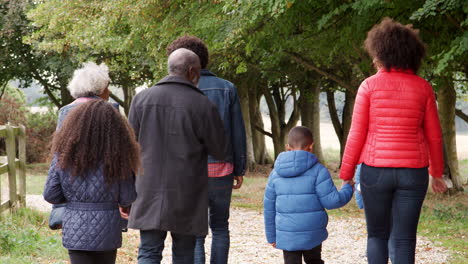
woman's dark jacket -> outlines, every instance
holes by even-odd
[[[44,192],[44,199],[53,204],[66,203],[66,208],[63,218],[63,237],[62,241],[64,247],[71,250],[102,251],[113,250],[121,247],[122,242],[121,227],[121,219],[118,206],[127,207],[136,199],[136,193],[133,175],[127,180],[117,183],[109,185],[104,182],[103,172],[102,168],[92,172],[88,173],[82,177],[76,177],[70,178],[70,174],[66,171],[62,170],[54,158],[51,164]]]
[[[199,89],[181,77],[169,76],[163,79],[155,86],[141,92],[133,98],[129,115],[129,121],[133,127],[141,147],[143,166],[142,174],[136,177],[137,199],[132,205],[128,227],[143,230],[161,230],[190,235],[206,235],[208,226],[207,167],[207,160],[208,154],[219,160],[224,160],[225,138],[223,124],[216,108]]]

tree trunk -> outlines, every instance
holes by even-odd
[[[277,109],[272,95],[270,91],[270,88],[266,85],[261,87],[263,95],[264,95],[266,102],[268,106],[271,124],[271,132],[269,136],[272,138],[274,147],[275,159],[283,150],[284,152],[284,139],[285,138],[281,139],[280,132],[280,121]],[[278,87],[274,87],[273,89],[277,88]]]
[[[61,106],[65,106],[65,105],[69,104],[74,101],[74,99],[71,95],[68,89],[67,90],[67,85],[61,85],[60,89],[61,101]]]
[[[128,116],[132,100],[135,94],[135,90],[128,84],[122,84],[123,93],[124,99],[123,103],[124,101],[123,107],[126,115]]]
[[[249,90],[249,107],[251,120],[253,149],[256,163],[259,164],[270,164],[274,162],[268,153],[267,148],[265,142],[265,135],[258,130],[264,130],[264,125],[260,109],[260,105],[261,93],[258,93],[258,87],[252,86]]]
[[[329,90],[328,89],[326,93],[327,95],[327,100],[329,113],[334,129],[339,141],[340,145],[341,146],[342,146],[343,134],[343,130],[337,111],[336,105],[335,103],[335,99],[334,95],[335,91]]]
[[[308,127],[312,131],[314,143],[314,154],[316,155],[320,162],[324,163],[325,161],[323,155],[321,144],[320,135],[320,92],[321,84],[320,80],[314,82],[314,84],[310,85],[300,85],[300,97],[299,104],[301,111],[301,117],[302,125]],[[305,84],[310,84],[312,80],[308,81],[310,82],[305,82]]]
[[[456,92],[452,84],[453,84],[448,78],[444,78],[438,88],[437,94],[438,98],[439,114],[443,136],[443,140],[447,158],[445,160],[446,164],[448,167],[448,176],[452,182],[455,191],[463,191],[463,185],[458,165],[458,160],[456,142],[455,114]]]
[[[334,91],[327,90],[327,99],[329,111],[333,126],[334,126],[335,132],[339,140],[340,144],[340,165],[341,167],[341,162],[344,152],[348,135],[350,129],[355,98],[355,93],[347,90],[345,92],[345,104],[344,104],[342,117],[340,122],[337,111],[334,98]]]
[[[344,152],[350,128],[351,127],[352,117],[354,105],[356,94],[346,89],[345,94],[345,103],[343,108],[342,123],[342,133],[343,131],[340,149],[340,165],[341,163]]]
[[[238,92],[240,103],[242,114],[244,119],[246,134],[247,158],[247,165],[249,169],[255,168],[255,159],[253,147],[253,139],[251,123],[249,107],[249,96],[248,89],[249,91],[249,86],[247,81],[244,80],[239,83]]]
[[[271,88],[267,87],[262,87],[262,92],[265,97],[269,109],[271,124],[271,133],[263,133],[272,137],[273,141],[274,148],[275,154],[275,158],[282,152],[285,150],[286,138],[287,133],[296,125],[300,117],[300,112],[298,104],[298,99],[296,96],[296,89],[291,87],[290,95],[293,99],[293,109],[292,113],[287,122],[285,120],[286,111],[285,110],[285,105],[288,95],[287,96],[280,81],[280,84],[273,85]]]

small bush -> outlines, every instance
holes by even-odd
[[[47,159],[49,150],[48,146],[56,126],[57,114],[54,110],[44,113],[30,113],[26,106],[24,94],[21,90],[15,88],[7,87],[0,101],[0,126],[9,122],[11,125],[24,125],[26,128],[26,148],[27,162],[30,163],[45,162]],[[5,154],[5,143],[3,138],[0,138],[0,156]]]
[[[27,159],[28,163],[41,163],[46,162],[49,152],[49,145],[56,127],[57,115],[55,111],[50,111],[46,113],[28,113],[27,116],[26,130],[27,136],[26,149]]]

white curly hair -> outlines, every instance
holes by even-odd
[[[109,76],[109,71],[107,66],[103,62],[99,65],[93,62],[86,62],[82,64],[82,68],[78,69],[74,71],[73,77],[68,86],[68,90],[69,90],[72,97],[77,98],[85,96],[98,95],[102,94],[104,90],[108,87],[111,80]]]

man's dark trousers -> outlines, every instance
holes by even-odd
[[[228,176],[208,178],[209,215],[209,223],[212,234],[212,239],[211,250],[212,254],[210,258],[210,263],[221,264],[228,263],[228,256],[230,243],[229,230],[229,210],[230,206],[233,182],[233,175],[228,175]],[[205,264],[205,252],[204,248],[205,236],[197,237],[195,252],[195,264]]]

